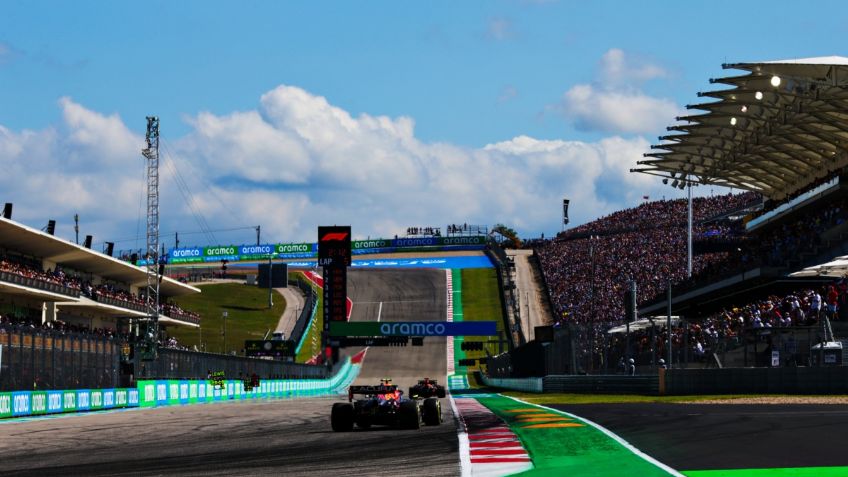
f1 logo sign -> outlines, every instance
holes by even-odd
[[[320,266],[328,267],[343,267],[350,266],[351,262],[351,226],[318,226],[318,257]]]
[[[337,232],[333,233],[326,233],[320,240],[321,242],[336,241],[343,241],[350,235],[346,232]]]

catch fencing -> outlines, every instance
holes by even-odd
[[[134,367],[136,380],[147,379],[202,379],[215,372],[224,372],[227,380],[255,374],[263,379],[324,379],[328,374],[326,367],[271,360],[164,348],[160,348],[157,359],[152,361],[142,361],[139,356],[135,357]]]
[[[116,388],[119,383],[119,363],[122,345],[117,338],[37,328],[26,326],[3,324],[0,328],[0,391],[30,390],[78,389],[85,388]]]
[[[305,280],[300,279],[289,281],[290,285],[297,286],[306,297],[304,305],[292,329],[289,339],[294,343],[301,343],[304,334],[310,322],[314,307],[317,306],[317,295],[312,286]]]

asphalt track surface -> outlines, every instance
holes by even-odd
[[[377,321],[386,322],[409,321],[445,321],[447,312],[446,293],[446,273],[442,270],[422,270],[413,272],[387,269],[383,270],[352,270],[348,272],[348,292],[353,302],[350,321]],[[405,391],[423,377],[437,379],[441,385],[446,382],[446,339],[442,337],[426,337],[422,347],[372,347],[367,352],[363,368],[355,384],[376,384],[381,378],[389,377]],[[354,353],[359,350],[347,350]]]
[[[459,475],[458,441],[450,407],[443,399],[443,425],[434,427],[422,426],[421,430],[400,430],[377,427],[345,433],[331,431],[329,417],[332,404],[343,398],[317,398],[313,399],[248,401],[95,413],[64,417],[0,423],[0,475],[84,475],[88,476],[121,475],[153,476],[158,475],[285,475],[289,476],[382,475]],[[349,294],[354,302],[352,317],[358,320],[372,318],[370,302],[383,302],[381,320],[442,321],[446,313],[444,272],[427,270],[379,271],[350,271]],[[372,378],[391,376],[404,386],[425,374],[441,377],[444,373],[445,357],[444,339],[426,338],[424,347],[372,348],[367,352],[360,381],[370,384]]]
[[[790,405],[696,404],[622,404],[550,405],[550,407],[567,411],[600,424],[623,438],[645,453],[679,471],[700,470],[848,466],[848,455],[845,451],[844,431],[848,425],[848,407],[841,405],[794,404]]]

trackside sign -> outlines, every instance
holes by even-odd
[[[492,336],[497,335],[497,326],[495,321],[471,321],[467,322],[331,322],[329,330],[331,336]]]

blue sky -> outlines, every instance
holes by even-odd
[[[189,207],[163,167],[163,231],[190,227],[200,213],[215,229],[262,223],[274,240],[311,239],[318,222],[351,222],[360,236],[400,233],[408,225],[444,225],[450,222],[509,223],[528,236],[559,231],[557,202],[564,196],[573,197],[573,224],[637,203],[641,196],[675,194],[655,181],[628,177],[626,169],[700,92],[712,88],[707,79],[734,72],[721,70],[721,63],[843,54],[835,40],[848,34],[848,7],[842,2],[703,2],[517,1],[481,2],[4,2],[0,22],[0,160],[19,176],[6,175],[3,200],[16,202],[16,219],[36,225],[55,215],[64,226],[77,210],[99,239],[134,236],[138,217],[138,183],[142,173],[139,154],[145,114],[158,114],[174,166],[184,171],[194,202]],[[39,196],[45,174],[59,181],[55,202]],[[249,234],[215,234],[219,241],[249,241]],[[120,185],[119,199],[103,202]]]

